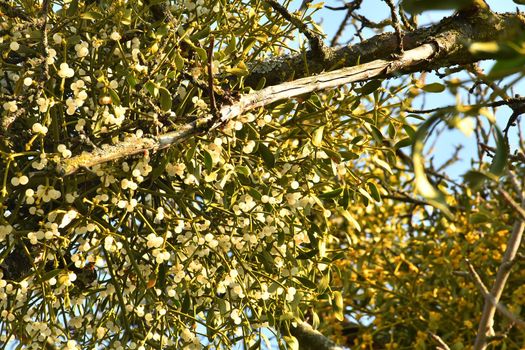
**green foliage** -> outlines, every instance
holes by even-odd
[[[425,75],[407,75],[388,82],[380,79],[303,96],[256,109],[211,129],[205,122],[200,132],[171,148],[142,152],[126,158],[108,157],[96,165],[63,177],[58,169],[74,155],[79,162],[104,154],[111,147],[129,146],[213,117],[212,99],[221,107],[250,91],[243,80],[269,57],[293,53],[289,40],[297,30],[261,1],[92,1],[46,1],[30,1],[3,1],[0,10],[7,14],[0,25],[0,176],[0,343],[19,342],[21,348],[91,348],[124,349],[232,348],[237,343],[250,350],[267,346],[269,332],[276,333],[281,348],[298,349],[301,340],[292,333],[296,322],[306,320],[336,339],[367,348],[374,346],[423,349],[433,347],[426,330],[441,334],[457,348],[472,341],[474,325],[482,302],[472,283],[454,275],[468,257],[488,277],[492,277],[514,217],[511,208],[495,195],[494,179],[514,194],[509,169],[521,172],[504,136],[494,124],[472,119],[483,111],[460,104],[432,113],[410,111],[422,95],[468,90],[469,82],[446,73],[441,82],[425,83]],[[462,185],[439,173],[429,159],[427,135],[436,135],[435,127],[445,124],[468,133],[476,129],[485,144],[494,139],[493,160],[478,159]],[[517,314],[521,311],[522,288],[516,288],[504,296]],[[438,6],[404,1],[405,10],[416,13]],[[351,319],[362,324],[352,339],[341,328]],[[478,103],[486,103],[495,97],[482,90]],[[309,14],[298,13],[306,25],[315,26]],[[518,272],[511,283],[521,283],[524,275]],[[457,7],[459,3],[443,2],[440,6]],[[522,335],[512,331],[517,343]],[[412,158],[405,153],[412,146]]]

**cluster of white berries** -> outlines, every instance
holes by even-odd
[[[32,162],[32,167],[37,170],[42,170],[46,166],[48,162],[47,157],[45,153],[41,153],[39,159]],[[42,127],[45,128],[45,133],[47,133],[47,127]],[[38,124],[41,126],[38,122],[37,124]]]
[[[89,97],[85,90],[85,84],[84,80],[80,79],[70,84],[70,86],[73,92],[74,96],[67,99],[66,102],[67,109],[66,110],[66,114],[73,115],[79,107],[83,106],[84,102]]]
[[[59,77],[64,78],[70,78],[74,76],[74,71],[73,69],[69,67],[68,63],[65,62],[60,64],[60,68],[57,73]]]
[[[4,103],[3,104],[3,108],[5,111],[13,113],[17,111],[18,109],[17,103],[14,99],[13,101],[8,101]]]
[[[61,192],[51,187],[48,187],[40,184],[37,188],[36,192],[30,188],[26,189],[25,193],[26,197],[26,203],[31,205],[35,203],[35,197],[41,199],[45,202],[50,202],[51,200],[55,200],[61,197]]]
[[[32,125],[32,129],[33,133],[37,134],[41,134],[43,135],[47,134],[48,130],[48,128],[40,123],[35,123]]]
[[[11,178],[11,184],[14,186],[25,185],[29,182],[29,178],[25,175],[21,175],[19,176],[15,176]]]
[[[57,148],[58,152],[60,152],[63,158],[70,158],[72,154],[72,153],[68,148],[67,150],[67,146],[63,144],[59,144]]]
[[[86,41],[82,41],[74,46],[75,49],[77,57],[81,58],[86,57],[89,53],[89,43],[85,42]]]

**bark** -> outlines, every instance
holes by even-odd
[[[419,28],[411,32],[405,33],[403,40],[403,48],[408,51],[425,43],[438,42],[442,43],[444,49],[430,62],[424,62],[401,73],[430,70],[455,65],[471,64],[483,58],[469,51],[469,44],[473,42],[495,41],[501,43],[514,39],[524,32],[525,16],[520,13],[508,13],[500,14],[491,12],[487,10],[480,10],[474,13],[468,12],[460,12],[451,17],[447,17],[438,23],[429,27]],[[398,38],[396,33],[384,33],[373,37],[359,44],[344,46],[334,49],[328,54],[326,60],[321,60],[309,50],[305,53],[292,56],[278,57],[268,61],[263,61],[252,65],[252,72],[246,79],[246,83],[251,86],[256,86],[261,79],[265,77],[267,85],[273,85],[288,81],[293,75],[295,79],[329,70],[353,66],[359,63],[364,63],[379,59],[385,59],[398,52]]]
[[[374,77],[389,77],[412,65],[416,65],[423,61],[430,59],[440,50],[440,46],[435,44],[426,44],[405,52],[395,60],[377,60],[361,65],[342,69],[273,86],[241,96],[239,100],[231,105],[225,105],[219,111],[219,120],[211,116],[198,119],[182,126],[175,131],[161,135],[155,138],[136,138],[128,140],[68,159],[59,165],[59,171],[65,175],[70,175],[82,168],[86,168],[121,158],[145,152],[154,152],[182,142],[188,138],[197,134],[210,131],[219,126],[224,124],[250,110],[268,105],[279,100],[295,97],[307,93],[336,87],[349,83],[367,80]]]
[[[308,58],[305,64],[301,56],[276,58],[253,67],[251,74],[246,79],[247,84],[255,84],[263,77],[273,86],[242,96],[232,104],[222,106],[219,112],[220,120],[214,120],[213,117],[203,118],[182,126],[175,131],[152,138],[143,138],[124,142],[72,158],[59,165],[60,172],[68,176],[81,169],[147,151],[153,152],[179,143],[194,135],[207,132],[224,123],[254,108],[265,106],[280,99],[286,99],[306,93],[335,87],[354,82],[364,81],[374,78],[386,78],[414,72],[430,70],[455,65],[471,64],[491,57],[475,55],[469,49],[471,42],[493,41],[504,43],[517,37],[525,28],[525,17],[520,13],[509,13],[501,14],[480,10],[479,11],[461,12],[430,27],[419,29],[404,36],[404,47],[406,51],[401,55],[397,55],[398,45],[396,33],[380,34],[360,44],[344,47],[331,51],[324,63],[315,58]],[[292,75],[299,79],[283,83]],[[314,75],[323,71],[330,72]],[[313,56],[307,52],[306,57]],[[306,76],[307,70],[311,76]]]

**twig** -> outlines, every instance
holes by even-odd
[[[213,78],[213,52],[214,38],[212,35],[210,38],[210,42],[207,54],[208,56],[208,84],[210,103],[210,107],[211,113],[214,117],[218,117],[218,112],[215,98]]]
[[[510,267],[517,255],[518,250],[522,240],[523,233],[525,229],[525,221],[521,219],[514,224],[510,237],[507,243],[507,247],[502,261],[499,267],[496,275],[496,279],[489,294],[495,299],[491,300],[486,299],[485,302],[474,345],[474,350],[485,350],[488,344],[487,338],[491,335],[493,321],[497,305],[501,297],[510,273]],[[521,207],[525,207],[525,200],[522,200]]]
[[[521,162],[525,162],[525,155],[521,153],[516,153],[518,154],[509,154],[508,157],[511,161]],[[484,151],[488,153],[489,152],[495,153],[496,152],[496,148],[488,145],[484,143],[479,143],[480,148],[484,150]]]
[[[323,41],[320,35],[316,34],[315,32],[308,28],[306,24],[300,19],[296,16],[292,14],[283,6],[274,0],[265,0],[272,8],[288,21],[295,27],[303,34],[305,35],[309,42],[311,50],[313,51],[314,55],[321,59],[323,61],[329,57],[331,53],[331,49],[326,46]]]
[[[218,121],[211,116],[198,119],[182,126],[178,130],[161,135],[154,139],[142,138],[124,142],[85,154],[66,159],[63,164],[59,165],[59,170],[66,175],[72,174],[84,167],[88,167],[125,157],[141,153],[146,150],[153,151],[166,148],[179,143],[193,135],[212,130],[217,127],[224,124],[245,112],[256,108],[265,106],[277,101],[290,98],[312,92],[341,86],[349,83],[368,80],[374,77],[382,77],[394,75],[398,72],[433,56],[438,49],[437,45],[428,43],[411,50],[406,51],[398,58],[394,60],[378,60],[352,67],[345,68],[269,87],[241,96],[236,103],[221,106],[218,113],[221,117]]]
[[[484,298],[490,302],[502,315],[506,317],[515,324],[521,328],[525,327],[525,321],[521,320],[518,316],[514,315],[510,310],[502,304],[495,300],[494,296],[491,294],[481,279],[481,278],[470,261],[469,259],[465,259],[469,270],[470,275],[478,288],[482,293]]]
[[[347,10],[347,12],[338,29],[334,35],[331,41],[330,46],[332,47],[336,45],[340,36],[341,36],[346,26],[348,21],[352,16],[353,12],[360,8],[361,5],[363,0],[357,0],[344,4],[346,5],[342,8]],[[329,6],[325,6],[326,8],[330,8]]]
[[[521,208],[518,203],[515,202],[510,195],[510,194],[503,189],[498,190],[507,203],[511,206],[516,213],[518,213],[521,218],[521,220],[525,221],[525,209]]]
[[[484,104],[477,104],[466,106],[464,107],[469,107],[471,109],[477,108],[488,107],[493,108],[503,106],[508,106],[513,110],[517,109],[521,110],[522,109],[521,113],[525,112],[525,97],[516,97],[506,100],[502,100]],[[456,105],[451,105],[447,106],[428,109],[403,109],[404,112],[417,114],[419,113],[423,114],[444,111],[451,111],[456,109]]]
[[[450,350],[450,349],[447,344],[443,341],[441,337],[434,333],[429,331],[428,334],[438,343],[441,348],[437,348],[439,349],[446,350]]]
[[[397,38],[398,42],[398,53],[403,53],[404,50],[403,45],[403,39],[404,35],[401,28],[399,16],[398,16],[395,5],[393,1],[394,0],[384,0],[390,8],[392,20],[392,26],[393,26],[396,33]]]
[[[48,33],[47,26],[48,18],[49,4],[49,0],[44,0],[42,4],[43,8],[42,38],[43,54],[42,73],[42,77],[41,82],[43,83],[49,79],[49,65],[47,62],[49,56]],[[43,90],[42,86],[39,90]]]

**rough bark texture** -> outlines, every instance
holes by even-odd
[[[263,106],[283,98],[288,98],[305,93],[334,87],[353,82],[364,81],[373,77],[385,78],[413,72],[430,70],[448,66],[469,64],[491,57],[475,55],[469,49],[472,42],[495,41],[501,43],[512,40],[525,30],[525,17],[520,13],[511,13],[499,14],[488,11],[481,10],[459,13],[427,28],[419,29],[404,36],[404,47],[407,52],[432,49],[428,55],[408,60],[406,54],[396,58],[397,40],[395,33],[380,34],[360,44],[340,48],[332,51],[328,59],[322,62],[315,58],[309,58],[305,64],[301,56],[277,58],[252,67],[252,73],[246,78],[247,84],[256,84],[263,76],[271,86],[260,91],[242,96],[231,105],[223,106],[220,111],[220,122],[225,122],[251,109]],[[157,140],[147,139],[136,139],[131,146],[118,144],[90,154],[79,155],[68,160],[59,168],[64,174],[72,174],[81,168],[87,167],[146,151],[154,151],[181,142],[192,135],[210,130],[218,125],[210,116],[182,126],[178,130],[159,136]],[[285,83],[292,74],[296,80]],[[331,72],[314,75],[323,71]],[[307,70],[311,78],[306,78]],[[306,56],[313,56],[307,52]]]
[[[516,37],[518,33],[522,33],[525,27],[525,16],[520,13],[508,13],[500,14],[482,10],[474,13],[462,12],[446,18],[434,25],[406,33],[403,39],[403,46],[406,51],[426,43],[439,42],[447,48],[441,51],[431,62],[424,62],[405,71],[404,73],[430,70],[455,65],[469,64],[478,61],[483,58],[469,51],[469,44],[473,42],[495,41],[501,43]],[[375,60],[388,58],[397,52],[398,40],[395,33],[384,33],[373,37],[359,44],[340,47],[332,50],[326,60],[321,60],[310,51],[293,56],[279,57],[253,65],[251,74],[246,78],[246,83],[251,86],[256,86],[262,78],[266,78],[266,85],[273,85],[288,81],[291,77],[295,79],[322,72],[361,64]]]

